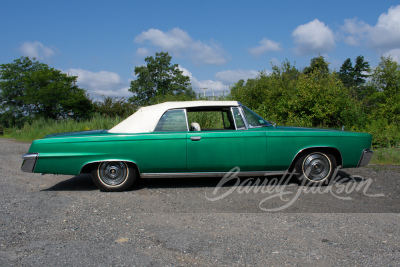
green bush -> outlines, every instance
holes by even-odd
[[[355,99],[351,96],[351,92],[349,88],[345,87],[341,81],[335,73],[331,73],[321,72],[317,70],[306,73],[302,73],[294,68],[289,63],[285,62],[282,67],[274,66],[272,75],[261,74],[258,78],[250,79],[244,84],[243,80],[234,85],[231,90],[232,97],[252,109],[257,113],[268,120],[274,121],[280,124],[292,124],[300,126],[340,127],[343,125],[355,125],[359,127],[363,125],[365,116],[363,115],[362,105]]]
[[[346,125],[346,130],[367,132],[373,135],[373,147],[395,147],[400,145],[400,65],[390,58],[382,57],[379,65],[370,73],[371,79],[367,82],[349,87],[345,86],[337,73],[331,72],[328,68],[329,63],[324,62],[324,58],[320,57],[315,60],[324,64],[313,64],[313,59],[311,66],[303,71],[298,70],[287,61],[283,62],[281,66],[273,66],[273,72],[268,75],[261,73],[259,77],[245,81],[241,80],[231,87],[231,98],[239,101],[253,110],[266,119],[282,125],[289,125],[309,127],[330,127],[339,128]]]
[[[386,118],[382,118],[377,120],[373,120],[362,130],[369,133],[373,135],[372,147],[395,147],[400,145],[400,126],[396,124],[389,124]]]

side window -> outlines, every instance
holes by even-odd
[[[233,113],[235,122],[238,130],[241,129],[246,129],[243,119],[238,109],[239,108],[232,108]]]
[[[206,110],[202,109],[188,109],[187,112],[188,121],[191,131],[197,131],[230,130],[235,130],[235,126],[230,107],[214,107],[211,109]]]
[[[229,115],[230,115],[230,112],[226,111],[223,111],[222,114],[223,119],[224,129],[230,129],[234,130],[235,128],[233,121]]]
[[[185,114],[184,110],[169,110],[162,116],[157,125],[155,128],[154,132],[161,132],[180,131],[187,131],[186,117]]]
[[[221,111],[204,111],[192,110],[188,110],[187,114],[188,118],[188,122],[190,126],[192,123],[196,123],[200,126],[201,130],[201,131],[208,130],[220,130],[224,129],[224,124],[222,115]]]

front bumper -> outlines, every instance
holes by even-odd
[[[372,157],[373,153],[373,151],[369,149],[364,149],[364,151],[363,151],[359,162],[358,167],[360,167],[368,165],[368,164]]]
[[[24,154],[22,157],[24,161],[23,162],[21,168],[22,171],[25,172],[33,173],[35,169],[36,164],[38,157],[39,154],[37,153],[27,153],[29,154]]]

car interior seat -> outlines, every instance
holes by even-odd
[[[192,122],[191,125],[190,130],[193,131],[201,131],[200,125],[196,122]]]

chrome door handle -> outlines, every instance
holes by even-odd
[[[201,136],[192,136],[190,139],[193,141],[197,141],[201,140]]]

